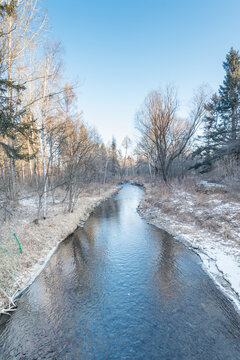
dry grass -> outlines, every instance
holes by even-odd
[[[9,298],[13,295],[16,290],[23,287],[32,279],[51,249],[73,232],[81,221],[85,219],[95,206],[99,202],[112,195],[119,187],[115,185],[109,185],[101,186],[97,185],[90,185],[81,195],[73,213],[66,213],[66,205],[59,202],[53,206],[50,197],[48,205],[48,219],[40,221],[38,225],[33,222],[36,217],[37,207],[37,199],[32,198],[21,201],[19,205],[14,212],[14,216],[8,222],[1,224],[1,236],[0,245],[7,249],[8,252],[0,248],[1,263],[0,264],[0,287],[3,291],[1,293],[6,293]],[[17,244],[12,234],[16,233],[22,245],[23,254],[20,254]],[[6,304],[6,296],[0,296],[0,309]],[[58,193],[58,198],[62,195]]]
[[[200,230],[207,231],[209,234],[220,237],[221,241],[230,240],[235,242],[236,246],[240,246],[240,240],[238,236],[238,230],[240,227],[240,203],[233,193],[226,188],[217,186],[206,187],[202,184],[197,184],[193,179],[189,179],[184,183],[176,183],[169,186],[164,184],[152,185],[146,185],[146,196],[141,205],[142,210],[151,208],[155,215],[163,219],[169,218],[178,223],[196,227]],[[158,215],[156,215],[156,209],[160,210]]]
[[[240,202],[238,197],[235,197],[231,187],[225,186],[226,187],[205,183],[201,186],[192,179],[188,179],[185,183],[174,183],[171,187],[164,185],[153,185],[146,184],[146,195],[139,208],[140,214],[150,223],[169,231],[183,241],[200,255],[207,270],[227,295],[240,307],[240,235],[239,231],[240,225]]]

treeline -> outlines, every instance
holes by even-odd
[[[105,145],[96,130],[91,128],[84,122],[82,113],[77,110],[76,84],[63,83],[62,64],[60,45],[48,40],[47,17],[37,0],[9,0],[0,2],[0,211],[3,219],[12,212],[12,209],[23,196],[37,196],[38,202],[37,219],[47,216],[47,201],[55,202],[56,189],[61,188],[68,211],[72,211],[83,188],[92,182],[104,184],[114,180],[119,181],[134,175],[146,176],[167,182],[176,177],[183,177],[190,172],[206,172],[213,169],[223,158],[228,165],[230,159],[235,168],[239,168],[240,136],[239,122],[240,106],[240,56],[236,50],[231,49],[224,62],[225,78],[217,93],[208,98],[203,88],[195,93],[188,118],[180,118],[178,114],[179,106],[175,89],[170,87],[162,91],[152,91],[146,98],[136,116],[136,126],[141,133],[134,157],[129,155],[131,140],[127,137],[122,141],[122,153],[118,150],[114,137],[111,144]]]
[[[188,118],[180,118],[178,114],[179,106],[175,89],[170,87],[162,91],[152,91],[146,98],[136,117],[136,125],[141,135],[136,149],[138,173],[147,175],[153,178],[159,178],[167,182],[176,177],[183,177],[190,173],[208,173],[217,166],[221,166],[222,177],[229,175],[229,163],[231,163],[231,170],[239,177],[240,133],[240,57],[238,51],[231,48],[223,64],[225,72],[224,80],[218,91],[209,98],[204,88],[199,89],[194,96]],[[226,164],[226,170],[222,168]]]
[[[92,182],[106,183],[127,173],[129,168],[133,167],[132,159],[127,156],[129,140],[125,140],[126,156],[120,156],[114,138],[110,146],[105,146],[96,130],[92,129],[84,123],[81,113],[76,110],[77,100],[74,90],[75,86],[68,83],[62,85],[62,77],[60,50],[59,44],[53,43],[47,38],[47,17],[39,5],[38,0],[10,0],[0,2],[0,176],[0,207],[3,219],[10,213],[12,207],[24,194],[37,195],[39,204],[37,218],[47,217],[47,198],[51,197],[55,202],[55,191],[59,186],[64,192],[64,198],[70,211],[72,211],[82,188]]]

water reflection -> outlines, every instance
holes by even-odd
[[[83,229],[79,229],[63,243],[41,275],[20,299],[18,310],[0,330],[0,359],[168,359],[238,359],[240,351],[240,320],[231,305],[217,289],[201,268],[197,257],[165,232],[147,224],[138,215],[136,209],[143,193],[139,188],[125,185],[117,197],[102,204],[89,219]]]
[[[153,281],[155,287],[158,291],[158,296],[164,297],[164,302],[177,301],[179,293],[179,287],[181,287],[181,272],[179,268],[176,264],[178,260],[184,252],[184,248],[180,245],[182,244],[174,243],[166,232],[160,229],[161,239],[163,240],[159,243],[159,231],[156,232],[156,241],[161,245],[161,249],[158,253],[159,255],[156,266],[156,272]]]

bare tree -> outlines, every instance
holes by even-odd
[[[124,175],[127,175],[128,176],[126,165],[128,152],[129,148],[131,145],[131,139],[127,136],[123,138],[122,146],[123,146],[125,151],[124,155],[123,166],[123,171]]]
[[[196,94],[193,100],[191,112],[188,119],[180,119],[177,115],[178,104],[175,90],[173,88],[167,87],[165,92],[153,91],[147,96],[141,109],[136,116],[137,127],[141,134],[140,147],[144,148],[148,158],[153,158],[153,153],[155,156],[155,164],[154,164],[156,171],[160,170],[162,177],[165,182],[169,181],[170,170],[174,160],[186,151],[187,147],[200,125],[205,112],[205,108],[204,106],[206,99],[203,89],[200,89]]]
[[[47,214],[47,184],[48,170],[49,162],[47,149],[46,144],[46,126],[47,118],[51,118],[49,112],[51,108],[49,105],[49,100],[59,93],[54,87],[56,78],[58,77],[61,63],[58,56],[59,50],[59,44],[51,46],[46,46],[42,64],[42,72],[40,89],[40,101],[38,104],[38,112],[40,120],[41,144],[42,159],[43,169],[43,196],[39,197],[39,208],[43,207],[43,217],[46,218]],[[41,203],[43,198],[43,204]]]
[[[62,153],[65,171],[65,184],[69,202],[68,203],[68,211],[72,212],[80,194],[84,183],[91,181],[88,177],[89,166],[91,166],[91,162],[94,155],[93,151],[94,145],[90,138],[86,128],[83,123],[75,122],[69,120],[66,127],[67,135],[61,145],[61,153]]]

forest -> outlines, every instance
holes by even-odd
[[[63,74],[60,44],[52,42],[47,38],[47,19],[40,9],[36,0],[5,2],[1,7],[1,89],[0,147],[1,204],[2,220],[12,215],[13,210],[19,200],[28,197],[33,196],[38,198],[38,208],[36,219],[47,217],[47,197],[51,198],[54,204],[55,189],[61,188],[63,197],[68,203],[68,212],[72,211],[82,189],[91,182],[104,184],[125,172],[127,166],[132,168],[134,159],[127,157],[128,145],[128,138],[125,139],[125,157],[120,157],[116,147],[116,142],[114,138],[108,147],[102,142],[97,130],[85,124],[81,112],[77,112],[77,99],[74,89],[78,84],[62,83]]]
[[[47,16],[40,11],[37,1],[30,0],[21,2],[13,1],[1,4],[1,120],[0,129],[1,139],[0,146],[1,205],[2,219],[12,215],[12,209],[20,198],[27,196],[38,196],[38,206],[37,219],[47,216],[47,196],[51,197],[53,202],[56,189],[61,188],[63,192],[63,197],[68,203],[68,211],[72,211],[82,189],[91,182],[103,184],[110,181],[122,181],[125,177],[138,176],[170,183],[174,178],[182,179],[188,175],[218,172],[219,182],[230,177],[233,182],[239,173],[239,150],[240,60],[239,52],[231,48],[223,64],[225,75],[223,83],[215,94],[209,95],[204,87],[199,88],[194,94],[188,117],[182,118],[178,116],[179,105],[175,88],[168,85],[165,89],[152,91],[147,95],[136,115],[135,122],[139,135],[139,141],[130,155],[129,148],[131,141],[127,135],[123,141],[124,153],[117,149],[116,141],[113,137],[112,143],[107,145],[103,143],[97,130],[85,124],[82,113],[77,111],[77,98],[74,89],[78,84],[62,83],[62,63],[60,45],[47,39]]]

